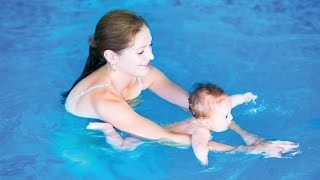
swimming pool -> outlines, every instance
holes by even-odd
[[[59,1],[45,2],[38,0],[28,1],[16,0],[1,5],[0,24],[1,51],[0,70],[2,79],[0,116],[1,120],[0,129],[0,179],[185,179],[317,179],[319,175],[320,98],[316,92],[320,92],[319,80],[320,56],[320,1],[252,1],[248,2],[228,0],[215,2],[203,1],[141,1],[106,2],[102,1]],[[233,112],[235,120],[245,129],[270,139],[277,139],[298,142],[302,153],[287,159],[264,158],[258,155],[209,153],[209,166],[203,167],[198,163],[191,149],[177,149],[149,143],[132,152],[117,152],[105,143],[101,133],[84,130],[89,120],[76,117],[67,113],[60,102],[60,93],[69,88],[82,69],[88,53],[87,37],[93,33],[95,25],[101,16],[108,11],[117,8],[133,10],[144,17],[149,23],[153,38],[155,59],[152,64],[162,70],[168,77],[186,90],[190,90],[193,84],[200,81],[210,81],[221,86],[230,94],[251,91],[259,96],[255,104],[249,104],[238,107]],[[144,103],[136,109],[141,114],[163,125],[190,117],[186,113],[146,91],[143,95]],[[242,144],[241,140],[236,134],[229,132],[214,134],[214,139],[236,145]]]

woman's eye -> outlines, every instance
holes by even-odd
[[[141,55],[145,52],[143,51],[141,52],[137,53],[140,55]]]
[[[225,118],[228,119],[228,115],[227,114]]]

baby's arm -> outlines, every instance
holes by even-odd
[[[249,133],[242,129],[241,129],[233,120],[229,126],[229,127],[236,132],[242,137],[245,142],[247,146],[240,146],[235,148],[234,151],[247,152],[245,153],[254,154],[261,154],[267,157],[276,157],[280,158],[284,153],[291,152],[297,153],[300,150],[296,149],[300,146],[296,143],[295,143],[288,141],[278,141],[280,140],[272,141],[267,141],[260,137],[256,135]]]
[[[250,92],[248,92],[243,94],[238,94],[230,96],[232,104],[232,108],[236,107],[237,106],[246,102],[251,102],[249,101],[254,100],[258,97]]]
[[[192,147],[195,155],[202,165],[207,165],[208,163],[208,156],[209,148],[208,143],[210,139],[210,133],[208,129],[204,128],[199,128],[195,130],[192,135]]]
[[[227,152],[232,151],[236,149],[236,147],[229,145],[216,142],[210,141],[209,140],[208,145],[210,151],[219,152]]]
[[[263,141],[264,141],[264,139],[254,134],[248,132],[244,130],[238,125],[233,121],[232,120],[229,126],[229,128],[237,133],[242,137],[246,144],[247,145],[257,144]]]

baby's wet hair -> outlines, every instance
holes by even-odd
[[[189,111],[192,113],[195,118],[208,118],[210,115],[210,113],[213,109],[214,103],[213,99],[219,98],[225,95],[227,95],[226,94],[223,89],[218,86],[211,83],[197,83],[194,85],[194,89],[190,94],[188,99],[189,103]]]

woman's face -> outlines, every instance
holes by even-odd
[[[137,33],[133,42],[133,45],[119,52],[119,60],[117,64],[116,65],[118,71],[118,69],[123,72],[134,76],[145,76],[148,72],[150,68],[150,61],[154,59],[154,55],[153,54],[151,44],[152,46],[152,37],[148,27],[144,26],[143,26],[139,32]]]

